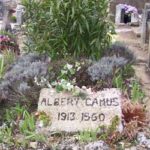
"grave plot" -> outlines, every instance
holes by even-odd
[[[138,148],[142,143],[141,137],[144,137],[144,141],[150,142],[149,137],[148,126],[149,120],[143,102],[145,95],[141,88],[139,81],[135,77],[135,73],[132,66],[135,61],[134,55],[127,46],[119,42],[112,42],[114,37],[114,25],[109,21],[108,14],[108,1],[97,0],[79,1],[61,1],[24,1],[23,6],[17,8],[17,22],[24,30],[27,40],[25,46],[26,51],[17,56],[10,53],[4,53],[0,62],[1,69],[0,70],[0,149],[36,149],[50,149],[54,150],[75,149],[88,150],[97,149],[101,150],[122,149],[133,146],[133,141],[137,142],[136,147]],[[21,17],[23,7],[26,11],[24,17],[25,23]],[[122,11],[122,18],[126,17],[124,15]]]

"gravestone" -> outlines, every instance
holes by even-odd
[[[132,13],[131,16],[131,23],[137,25],[139,25],[139,18],[138,14]]]
[[[115,22],[117,25],[121,23],[121,19],[122,15],[121,17],[122,10],[122,6],[124,5],[120,4],[116,6],[116,11]]]
[[[146,3],[145,6],[144,10],[143,11],[142,21],[141,34],[141,44],[143,48],[145,48],[145,44],[148,43],[149,39],[148,24],[147,23],[150,19],[150,3]]]
[[[123,8],[128,5],[122,4],[118,4],[116,7],[116,14],[115,23],[118,25],[122,23],[129,23],[138,25],[139,21],[139,17],[137,16],[140,15],[136,12],[132,12],[131,14],[131,17],[126,14],[124,9]]]
[[[26,8],[22,5],[18,4],[16,9],[16,13],[17,23],[18,25],[22,25],[23,21],[23,16],[24,8]]]
[[[4,15],[4,6],[2,2],[0,0],[0,20],[2,20]]]
[[[47,113],[49,116],[51,120],[51,124],[49,128],[50,131],[58,131],[73,132],[87,130],[96,130],[100,125],[104,125],[107,126],[111,125],[112,119],[117,116],[119,117],[120,122],[121,124],[121,118],[122,114],[121,109],[121,93],[119,90],[115,89],[107,89],[103,91],[97,92],[86,92],[87,95],[83,98],[74,96],[70,93],[66,92],[57,93],[55,89],[42,89],[38,105],[38,111]]]

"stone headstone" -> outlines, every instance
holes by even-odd
[[[2,2],[0,0],[0,20],[3,20],[4,12],[4,6]]]
[[[148,41],[149,38],[148,25],[147,23],[150,18],[149,19],[150,15],[149,16],[150,12],[150,3],[146,3],[145,6],[144,11],[143,9],[142,21],[141,36],[141,44],[143,48],[145,48],[145,44],[148,43],[149,39]]]
[[[23,21],[23,16],[24,8],[26,8],[22,5],[18,4],[16,9],[16,13],[17,23],[18,25],[22,25]]]
[[[122,9],[122,4],[120,4],[116,6],[116,13],[115,18],[115,22],[117,25],[121,23],[121,19],[122,15],[121,17]]]
[[[138,13],[132,13],[131,16],[131,23],[137,25],[139,25],[139,18]]]
[[[103,91],[97,92],[88,92],[86,96],[86,97],[83,98],[74,96],[70,93],[65,92],[57,93],[55,89],[42,89],[38,105],[38,110],[39,112],[43,111],[48,114],[51,120],[51,125],[49,128],[50,131],[60,131],[73,132],[87,130],[95,130],[101,125],[109,126],[111,123],[113,118],[117,116],[118,116],[121,122],[121,93],[119,90],[115,89],[107,89]]]

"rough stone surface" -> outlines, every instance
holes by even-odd
[[[93,92],[86,93],[86,97],[83,98],[79,97],[75,97],[70,93],[65,92],[57,93],[56,90],[52,89],[43,89],[41,92],[38,107],[38,111],[43,111],[47,113],[50,117],[51,118],[51,122],[50,131],[55,131],[59,130],[60,131],[73,132],[85,130],[93,130],[97,129],[100,125],[105,125],[107,126],[111,124],[112,119],[117,115],[120,119],[121,117],[121,94],[119,90],[115,89],[109,89],[95,93]]]
[[[88,144],[88,145],[85,146],[85,150],[110,150],[110,149],[107,144],[103,141],[96,141],[98,142],[93,142]]]

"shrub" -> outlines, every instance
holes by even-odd
[[[48,67],[48,59],[46,56],[42,56],[35,54],[28,54],[19,58],[9,69],[4,76],[3,79],[0,84],[0,102],[2,102],[2,101],[8,105],[10,104],[13,105],[17,103],[30,104],[36,104],[37,100],[38,100],[39,92],[41,88],[34,84],[34,77],[39,77],[44,76],[42,77],[47,77]]]
[[[4,31],[0,31],[0,51],[10,50],[11,51],[16,52],[14,53],[19,54],[20,50],[19,52],[19,47],[14,36],[9,33],[8,33]]]
[[[42,1],[28,0],[23,0],[23,4],[26,8],[25,19],[26,17],[26,30],[29,40],[27,44],[28,50],[32,50],[37,51],[41,53],[47,53],[53,58],[57,58],[64,57],[69,55],[89,57],[95,58],[99,58],[103,52],[106,47],[110,44],[111,38],[110,33],[112,33],[113,28],[112,24],[108,20],[108,0],[71,0],[73,1],[67,0],[46,0]]]
[[[17,20],[15,16],[11,16],[10,20],[12,21],[10,22],[16,23]]]
[[[111,56],[113,57],[104,57],[98,61],[98,62],[93,65],[89,67],[87,71],[90,76],[93,82],[94,81],[95,81],[103,79],[103,80],[109,77],[112,77],[115,72],[116,67],[117,68],[120,68],[124,66],[128,62],[125,58],[121,57]]]
[[[105,50],[105,55],[108,56],[112,56],[116,55],[118,57],[123,57],[132,62],[133,60],[134,62],[134,58],[135,59],[133,54],[129,48],[123,43],[119,42],[114,42],[116,43],[113,43],[110,47]]]

